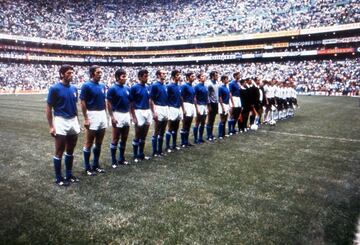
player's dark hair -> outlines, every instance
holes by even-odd
[[[116,69],[115,76],[116,81],[120,80],[120,78],[122,75],[126,75],[126,71],[123,69],[118,69],[117,71]]]
[[[65,74],[68,70],[72,70],[74,71],[73,67],[71,65],[65,64],[61,66],[59,70],[60,79],[62,79]]]
[[[155,74],[157,78],[158,77],[161,75],[162,71],[163,70],[157,70]]]
[[[97,65],[93,65],[91,66],[90,66],[89,70],[90,78],[92,78],[95,74],[96,69],[99,69],[101,67]]]
[[[240,74],[240,72],[234,72],[233,75],[234,78]]]
[[[211,80],[213,77],[214,79],[215,75],[219,72],[215,71],[211,71],[209,75]]]
[[[225,81],[223,80],[228,79],[228,76],[226,75],[222,75],[221,77],[221,81]]]
[[[197,76],[198,79],[200,79],[200,78],[203,74],[204,73],[199,73]]]
[[[171,77],[174,78],[177,74],[182,73],[178,70],[176,69],[171,72]]]
[[[149,74],[148,70],[144,69],[143,69],[138,72],[138,76],[139,78],[144,76],[145,74]]]
[[[241,79],[240,82],[241,86],[242,85],[245,83],[245,79]]]
[[[187,72],[185,75],[187,79],[191,77],[190,76],[194,74],[194,72],[190,71],[191,72]]]

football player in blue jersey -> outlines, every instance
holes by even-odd
[[[152,137],[153,156],[164,156],[163,149],[163,140],[165,132],[168,119],[168,98],[167,89],[165,85],[166,76],[166,72],[163,70],[157,70],[156,75],[157,81],[151,86],[150,93],[150,106],[153,114],[154,124],[154,133]]]
[[[218,93],[219,83],[218,81],[219,75],[217,71],[211,71],[210,74],[210,81],[207,82],[206,85],[208,89],[209,93],[209,110],[207,120],[206,131],[207,129],[207,140],[212,142],[215,138],[213,134],[213,128],[217,113],[218,113]]]
[[[110,145],[110,150],[112,162],[112,167],[117,168],[119,164],[129,164],[125,159],[125,155],[126,144],[129,132],[130,124],[130,114],[129,112],[131,100],[130,92],[130,88],[125,85],[127,77],[126,71],[122,69],[118,69],[115,73],[115,77],[116,81],[114,85],[110,87],[107,93],[107,108],[111,119],[112,129],[112,141]],[[119,157],[117,161],[116,154],[117,148],[119,148]],[[119,139],[120,141],[118,146]]]
[[[173,70],[171,73],[171,82],[167,86],[169,116],[168,121],[168,130],[166,133],[166,149],[169,153],[173,150],[177,150],[181,149],[177,146],[177,134],[179,127],[180,120],[182,119],[181,107],[182,105],[181,92],[181,88],[179,84],[181,77],[181,72],[178,70]],[[170,148],[170,140],[172,137],[172,145]]]
[[[241,111],[242,103],[241,105],[240,92],[240,81],[241,77],[240,72],[235,72],[233,75],[234,80],[233,80],[229,83],[230,99],[230,110],[229,115],[230,113],[230,118],[228,121],[228,125],[229,135],[232,135],[236,133],[235,126],[235,125],[239,118]]]
[[[228,76],[224,75],[221,78],[222,84],[219,88],[219,110],[220,120],[218,128],[218,135],[219,139],[223,139],[226,135],[226,131],[225,126],[226,128],[226,123],[229,111],[229,106],[230,92],[227,86],[229,80]]]
[[[104,169],[100,167],[99,161],[102,143],[108,123],[107,119],[105,99],[105,85],[100,82],[103,73],[101,67],[94,65],[89,68],[90,80],[84,83],[81,89],[80,95],[82,112],[84,117],[85,139],[83,150],[84,165],[85,169],[85,174],[89,176],[93,176],[97,173],[105,173]],[[94,142],[95,142],[93,149],[93,160],[92,167],[90,167],[90,162],[91,148]]]
[[[196,118],[195,125],[193,128],[194,142],[195,144],[199,144],[204,143],[203,136],[206,118],[208,111],[209,95],[208,90],[205,84],[206,77],[204,73],[200,73],[197,77],[198,79],[198,83],[194,88],[195,94],[195,98]]]
[[[191,146],[193,145],[189,143],[189,133],[191,126],[193,118],[196,114],[196,109],[194,103],[195,92],[192,83],[195,81],[196,77],[194,73],[195,72],[188,72],[186,75],[186,82],[181,88],[181,97],[183,102],[182,105],[183,115],[183,119],[182,128],[180,132],[181,138],[181,143],[182,147],[186,147]]]
[[[78,94],[77,89],[75,86],[70,85],[74,74],[74,69],[69,65],[62,65],[59,71],[60,77],[60,81],[54,85],[50,87],[47,99],[46,114],[49,126],[49,131],[55,140],[55,154],[53,158],[53,162],[55,171],[56,181],[55,183],[59,186],[66,186],[70,183],[80,182],[72,173],[73,161],[73,152],[76,145],[80,128],[77,109]],[[61,162],[64,151],[65,151],[65,159],[64,159],[66,170],[65,178],[62,177]]]
[[[131,106],[131,114],[133,121],[135,124],[135,137],[133,141],[133,154],[134,162],[137,163],[142,160],[149,160],[150,158],[144,154],[145,141],[153,118],[152,113],[150,109],[150,98],[149,91],[146,85],[148,81],[149,73],[147,70],[139,70],[138,75],[139,83],[134,84],[131,88],[130,93],[132,99]]]

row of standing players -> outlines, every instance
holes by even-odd
[[[89,70],[90,80],[82,85],[79,96],[76,87],[71,85],[74,73],[73,67],[69,65],[62,65],[59,71],[60,81],[54,85],[50,87],[47,100],[46,114],[49,126],[49,131],[55,140],[55,153],[53,160],[57,185],[66,187],[70,183],[76,183],[80,180],[72,174],[73,154],[80,131],[80,124],[78,119],[77,102],[79,97],[82,113],[84,118],[85,138],[83,150],[83,161],[86,175],[93,176],[106,172],[100,166],[99,161],[102,143],[108,123],[108,115],[112,126],[112,140],[110,147],[112,168],[116,168],[122,164],[128,164],[125,158],[125,150],[131,122],[135,125],[135,136],[132,142],[134,163],[151,158],[144,153],[145,142],[150,126],[154,121],[154,133],[151,140],[153,149],[152,156],[157,157],[192,145],[189,141],[192,122],[195,116],[195,123],[192,130],[195,144],[205,143],[203,136],[206,128],[206,140],[210,142],[215,140],[213,132],[216,115],[219,113],[218,140],[240,132],[245,132],[250,128],[255,130],[260,123],[272,123],[277,119],[281,119],[294,115],[294,110],[297,105],[296,93],[291,83],[272,81],[261,81],[257,79],[241,79],[241,72],[235,72],[230,83],[229,76],[223,75],[220,79],[217,71],[210,72],[208,82],[204,73],[196,74],[192,72],[185,73],[185,82],[181,83],[181,73],[178,69],[171,72],[171,81],[165,85],[166,73],[163,69],[156,72],[157,81],[148,87],[149,72],[143,69],[138,72],[138,82],[130,87],[126,86],[127,75],[125,70],[120,69],[115,72],[116,83],[106,91],[105,85],[100,82],[102,75],[102,69],[98,66],[91,66]],[[180,131],[181,141],[180,148],[177,144],[177,137],[181,120],[183,125]],[[64,154],[65,172],[64,178],[60,166]],[[91,148],[93,153],[93,161],[90,165]],[[162,149],[165,135],[165,151]],[[226,134],[226,121],[228,126],[228,134]],[[117,158],[117,149],[119,153]]]

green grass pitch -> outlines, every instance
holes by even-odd
[[[356,223],[360,213],[360,110],[358,99],[346,97],[299,97],[300,108],[294,118],[279,122],[275,127],[264,126],[257,131],[234,136],[223,141],[198,146],[168,155],[164,158],[111,170],[109,148],[111,129],[106,132],[100,163],[108,170],[106,174],[94,177],[82,176],[82,155],[83,133],[81,133],[75,153],[74,172],[82,181],[65,189],[55,186],[52,162],[54,143],[49,134],[45,114],[45,96],[12,96],[0,96],[0,244],[22,243],[59,244],[78,243],[153,244],[352,244]],[[128,142],[127,159],[131,158],[131,135]],[[146,148],[150,154],[150,136]]]

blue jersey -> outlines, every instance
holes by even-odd
[[[126,86],[116,83],[107,91],[107,98],[110,103],[111,103],[113,111],[122,112],[124,113],[129,111],[131,99],[130,92],[130,88]]]
[[[194,99],[195,93],[194,89],[191,84],[187,83],[186,82],[183,86],[182,84],[181,92],[181,96],[183,100],[183,102],[194,104]]]
[[[81,100],[85,101],[87,110],[94,111],[98,111],[105,110],[105,95],[106,89],[104,84],[96,82],[91,81],[85,82],[81,88],[80,97]]]
[[[221,98],[224,104],[229,104],[229,97],[230,93],[229,90],[226,85],[223,85],[219,87],[219,98]]]
[[[194,88],[196,100],[198,105],[207,105],[207,104],[209,101],[208,94],[208,90],[206,86],[202,83],[198,83]]]
[[[131,97],[134,104],[134,109],[150,109],[149,100],[150,97],[148,89],[146,85],[143,85],[139,83],[137,83],[131,87],[130,92]]]
[[[232,96],[239,97],[240,97],[240,87],[239,83],[235,80],[232,80],[229,84],[229,90]]]
[[[151,87],[150,92],[150,97],[154,103],[155,105],[162,106],[167,106],[168,104],[168,98],[166,86],[162,83],[158,81],[159,82],[155,82]]]
[[[74,117],[77,116],[77,107],[76,102],[77,104],[78,95],[77,88],[74,86],[70,85],[66,85],[60,82],[50,87],[47,99],[47,103],[54,108],[54,115],[57,116],[69,119]]]
[[[173,82],[168,85],[167,84],[168,102],[168,106],[171,107],[180,108],[181,104],[181,88],[177,83],[173,83]]]

